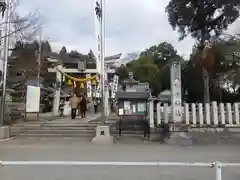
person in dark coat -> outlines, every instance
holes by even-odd
[[[168,123],[164,123],[162,126],[162,130],[160,134],[161,134],[161,142],[164,143],[166,139],[169,139],[171,135],[170,129],[170,125]]]
[[[85,96],[83,96],[81,97],[80,106],[80,110],[81,116],[82,118],[86,118],[87,104],[87,100]]]
[[[98,111],[98,103],[97,98],[94,98],[93,100],[94,110],[95,115]]]

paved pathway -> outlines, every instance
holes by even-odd
[[[59,139],[51,140],[48,139],[22,140],[17,139],[6,143],[0,143],[0,159],[5,160],[35,160],[48,161],[52,160],[97,161],[179,161],[190,162],[194,161],[211,162],[217,160],[225,162],[240,162],[240,146],[194,146],[188,147],[170,146],[155,144],[133,143],[129,144],[103,145],[96,145],[89,143],[84,143],[77,140],[63,140]],[[201,180],[211,180],[215,179],[214,169],[197,167],[191,168],[187,168],[183,167],[179,168],[155,167],[94,167],[60,166],[4,166],[0,168],[1,180],[75,180],[121,180],[125,179],[130,180]],[[240,174],[239,168],[225,168],[223,172],[223,179],[228,180],[239,180]]]

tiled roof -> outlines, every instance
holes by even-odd
[[[146,92],[131,92],[124,91],[120,92],[116,92],[116,99],[125,99],[134,100],[132,99],[139,100],[148,100],[146,99],[150,98],[150,93],[145,91]]]
[[[118,59],[122,56],[122,53],[117,54],[112,56],[105,57],[105,61],[111,60]]]

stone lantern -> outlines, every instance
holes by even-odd
[[[125,88],[126,86],[126,91],[134,91],[135,88],[134,87],[139,84],[139,81],[135,80],[133,76],[133,72],[129,72],[129,78],[127,80],[123,81]]]

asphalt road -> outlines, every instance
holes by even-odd
[[[24,160],[57,161],[55,160],[77,161],[157,161],[210,162],[218,160],[224,162],[233,162],[240,163],[240,146],[225,146],[221,145],[207,146],[192,146],[186,147],[163,145],[151,143],[130,142],[112,145],[95,145],[88,142],[81,142],[77,140],[66,140],[54,139],[50,140],[44,139],[34,139],[24,140],[19,139],[0,144],[0,160]],[[3,180],[161,180],[211,180],[215,179],[215,170],[210,168],[196,167],[182,167],[178,168],[174,167],[123,167],[117,166],[113,167],[75,166],[11,166],[7,165],[0,168],[0,179]],[[240,168],[224,168],[223,173],[223,179],[230,180],[240,180]]]

